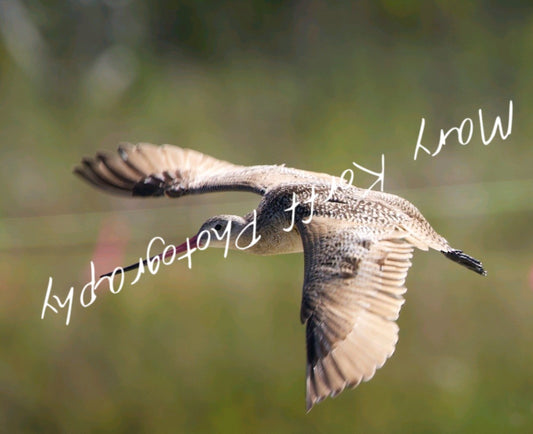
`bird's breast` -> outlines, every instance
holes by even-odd
[[[287,231],[283,231],[283,227],[278,230],[272,230],[275,228],[266,228],[268,229],[260,232],[261,238],[250,250],[250,253],[261,255],[274,255],[281,254],[298,253],[303,251],[303,246],[301,238],[298,232],[294,229]]]

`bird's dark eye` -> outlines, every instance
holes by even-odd
[[[222,225],[220,224],[216,224],[215,226],[215,230],[219,231],[222,227]]]

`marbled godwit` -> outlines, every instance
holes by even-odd
[[[439,250],[447,257],[482,275],[486,274],[479,261],[451,247],[445,239],[435,232],[414,205],[398,196],[375,191],[368,191],[349,185],[333,176],[274,165],[244,167],[222,161],[195,151],[168,145],[127,144],[119,147],[118,154],[97,154],[95,158],[85,159],[75,172],[97,187],[127,196],[167,196],[176,198],[184,195],[233,190],[248,191],[262,195],[256,214],[257,231],[262,238],[247,250],[260,255],[304,252],[305,269],[300,319],[306,326],[307,363],[306,378],[306,405],[308,411],[317,402],[370,379],[393,353],[398,337],[398,327],[396,323],[406,290],[404,284],[414,248]],[[243,217],[223,215],[209,218],[198,231],[213,231],[222,236],[212,238],[211,247],[225,247],[222,234],[230,224],[231,248],[239,234],[244,237],[240,245],[247,245],[252,239],[251,230],[245,229],[255,216],[251,213]],[[295,207],[294,225],[290,231],[292,214],[289,210],[294,203],[300,203]],[[176,249],[183,251],[186,247],[184,243]],[[196,236],[189,241],[196,247]]]

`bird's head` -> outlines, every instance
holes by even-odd
[[[229,249],[235,249],[235,241],[240,237],[241,244],[245,245],[248,238],[246,227],[250,222],[246,218],[235,215],[218,215],[208,219],[203,223],[198,232],[190,241],[194,242],[194,246],[203,250],[208,247],[221,248],[225,248],[229,238]]]
[[[235,250],[243,250],[256,244],[260,238],[255,232],[255,214],[251,214],[245,217],[233,215],[219,215],[210,218],[203,223],[196,235],[188,239],[183,243],[177,246],[168,246],[164,252],[123,268],[123,271],[129,271],[138,268],[141,264],[145,265],[156,258],[164,261],[165,259],[178,257],[179,254],[191,251],[195,249],[204,250],[209,247],[230,249]],[[105,276],[110,276],[112,272],[102,275]]]

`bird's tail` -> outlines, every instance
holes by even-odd
[[[449,251],[441,251],[446,257],[464,266],[469,269],[474,271],[479,274],[484,276],[488,274],[484,269],[480,261],[466,254],[460,250],[455,250],[453,249]]]

